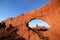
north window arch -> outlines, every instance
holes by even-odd
[[[34,19],[30,21],[29,21],[27,25],[29,26],[27,27],[33,28],[37,26],[38,25],[39,26],[43,26],[47,28],[48,30],[50,27],[50,25],[46,22],[40,19]]]

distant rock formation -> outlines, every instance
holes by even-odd
[[[35,10],[32,10],[33,11],[27,12],[25,14],[21,14],[13,18],[8,18],[7,20],[3,21],[0,23],[0,38],[1,40],[60,40],[60,0],[50,0],[50,2],[46,4],[43,7]],[[49,30],[43,31],[44,28],[43,29],[40,29],[40,31],[37,30],[36,29],[33,30],[32,28],[28,27],[28,24],[30,21],[34,19],[40,19],[46,21],[50,25],[50,29],[48,29]],[[42,31],[41,31],[42,30]]]

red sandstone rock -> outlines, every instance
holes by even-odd
[[[0,25],[1,26],[1,28],[0,28],[0,34],[1,36],[0,36],[0,39],[2,39],[2,37],[7,38],[7,40],[11,40],[12,39],[12,40],[19,40],[20,37],[20,40],[60,40],[60,0],[50,0],[50,2],[46,4],[44,6],[36,10],[32,10],[32,11],[28,12],[25,13],[25,14],[22,14],[18,16],[13,18],[10,18],[0,23],[4,25],[3,23],[5,23],[6,27],[4,26],[2,30],[2,25]],[[31,20],[33,20],[33,19],[40,19],[46,21],[50,25],[50,29],[49,29],[46,31],[45,32],[43,31],[42,33],[41,31],[37,31],[37,30],[32,30],[33,29],[28,27],[28,24]],[[7,37],[9,36],[9,34],[11,35],[10,37],[11,39],[8,38]],[[14,33],[14,30],[15,30],[16,33]],[[12,39],[12,38],[16,38],[16,39]],[[13,36],[14,34],[15,36]],[[12,25],[12,27],[11,26]],[[11,28],[13,28],[11,29]],[[17,29],[17,31],[16,30]],[[11,33],[11,32],[13,32]],[[4,33],[2,34],[2,33]],[[13,33],[13,35],[12,34]],[[6,36],[6,35],[8,35]],[[11,38],[11,37],[13,37]],[[15,28],[16,28],[16,29]],[[13,30],[14,29],[14,30]],[[13,30],[13,31],[12,31]],[[4,35],[3,34],[4,34]],[[16,35],[15,35],[16,34]],[[19,36],[18,35],[19,35]]]

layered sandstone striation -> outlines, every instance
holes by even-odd
[[[42,7],[36,10],[33,10],[29,12],[24,13],[26,14],[21,14],[13,18],[9,18],[6,20],[1,22],[0,25],[0,39],[3,40],[60,40],[60,0],[50,0],[50,2],[46,4]],[[36,29],[35,27],[35,29],[28,27],[28,23],[32,20],[34,19],[40,19],[45,21],[50,25],[50,29],[47,29],[47,30],[44,28],[38,28]],[[40,29],[40,30],[39,31],[39,29]]]

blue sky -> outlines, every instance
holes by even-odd
[[[37,26],[35,25],[41,26],[45,26],[46,28],[50,28],[50,25],[46,22],[42,20],[35,19],[33,20],[28,23],[30,28],[35,27]]]
[[[7,18],[14,17],[18,15],[29,11],[35,9],[39,8],[48,2],[50,1],[48,0],[0,0],[0,21],[5,20]],[[40,22],[40,23],[44,25],[44,24]],[[33,24],[32,23],[32,25],[33,25]]]
[[[50,0],[0,0],[0,21],[5,20],[5,19],[10,17],[14,17],[18,15],[26,12],[31,10],[36,9],[40,7],[49,1]]]

